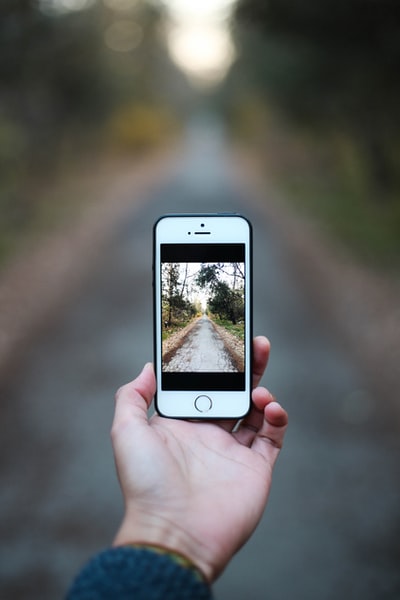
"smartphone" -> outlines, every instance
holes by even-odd
[[[252,229],[248,220],[239,214],[178,214],[162,216],[154,225],[153,236],[154,337],[155,365],[157,383],[155,406],[158,413],[164,417],[199,419],[241,418],[249,411],[251,399],[252,325]]]

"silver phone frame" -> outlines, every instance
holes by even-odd
[[[172,418],[201,419],[238,419],[244,417],[250,409],[252,381],[252,228],[250,222],[242,215],[235,213],[201,213],[197,214],[176,214],[164,215],[158,219],[154,226],[153,235],[154,341],[154,361],[157,383],[155,402],[156,411],[162,416]],[[167,244],[232,243],[244,243],[245,249],[245,391],[215,391],[211,390],[197,391],[167,391],[161,389],[162,352],[161,343],[162,326],[161,321],[161,271],[160,248],[161,243]],[[200,396],[211,397],[212,407],[203,411],[196,407],[196,400]],[[204,231],[210,232],[205,236]]]

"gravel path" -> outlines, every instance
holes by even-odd
[[[198,321],[188,335],[185,341],[165,367],[164,371],[171,372],[236,372],[237,370],[233,364],[229,355],[226,349],[223,341],[213,326],[211,321],[208,316],[204,315]]]

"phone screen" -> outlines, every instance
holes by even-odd
[[[245,391],[246,351],[245,345],[246,335],[245,307],[246,299],[246,253],[245,243],[162,243],[160,247],[161,277],[160,285],[162,349],[161,366],[161,389],[166,391],[179,390],[208,391]]]

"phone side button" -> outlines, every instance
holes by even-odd
[[[203,413],[207,412],[211,409],[212,405],[212,401],[208,396],[204,395],[200,395],[195,399],[194,404],[196,410]]]

